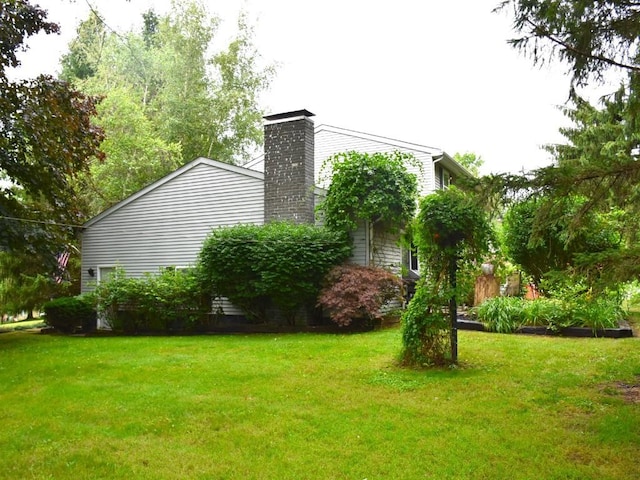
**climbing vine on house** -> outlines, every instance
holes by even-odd
[[[390,233],[398,233],[406,227],[415,215],[418,190],[417,176],[407,170],[407,165],[412,164],[418,168],[418,163],[413,155],[397,151],[390,153],[363,153],[351,151],[334,155],[325,161],[322,170],[327,177],[331,174],[331,181],[326,197],[320,207],[325,219],[325,224],[331,229],[348,232],[356,229],[359,221],[367,221]]]
[[[426,196],[420,201],[419,212],[412,226],[413,240],[418,249],[421,269],[421,279],[415,294],[403,315],[403,327],[401,360],[403,364],[413,366],[457,364],[457,330],[456,326],[457,300],[461,292],[457,286],[456,273],[463,262],[479,261],[486,252],[493,238],[493,233],[485,212],[469,194],[451,187]]]

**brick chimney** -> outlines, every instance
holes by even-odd
[[[314,123],[311,117],[315,115],[305,109],[289,112],[265,116],[264,135],[264,198],[265,222],[283,220],[299,223],[314,223]]]

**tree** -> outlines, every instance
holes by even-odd
[[[532,277],[538,286],[542,278],[551,271],[558,271],[574,267],[578,255],[589,252],[595,253],[618,249],[621,238],[619,226],[620,222],[615,214],[604,215],[591,212],[578,229],[574,229],[568,239],[569,230],[568,225],[584,204],[586,199],[574,196],[566,197],[562,210],[556,210],[556,222],[552,225],[546,224],[544,229],[535,232],[536,211],[544,206],[545,198],[533,198],[522,200],[512,205],[505,214],[503,226],[503,241],[509,258],[522,267],[527,275]]]
[[[77,36],[69,43],[69,52],[63,55],[61,59],[62,70],[61,77],[64,81],[83,80],[96,75],[101,59],[107,37],[107,33],[104,25],[101,19],[96,13],[92,11],[88,19],[81,22],[77,29]]]
[[[236,37],[224,48],[212,54],[212,45],[215,40],[220,19],[209,14],[202,2],[191,0],[174,0],[170,14],[160,16],[149,10],[143,16],[142,31],[123,34],[109,32],[103,40],[91,17],[81,25],[64,64],[63,76],[73,78],[83,90],[108,97],[112,90],[125,88],[136,95],[141,109],[149,120],[157,136],[169,145],[181,145],[182,164],[202,156],[231,163],[247,160],[262,141],[262,112],[258,104],[259,94],[269,86],[274,70],[271,66],[261,67],[262,60],[253,44],[253,32],[244,15],[239,17]],[[93,71],[92,75],[83,78],[72,65],[88,65],[85,71]],[[83,63],[85,57],[92,60]]]
[[[67,83],[43,75],[31,80],[9,81],[6,70],[20,65],[15,53],[22,48],[25,38],[39,32],[58,33],[58,25],[46,21],[46,12],[22,0],[17,0],[0,4],[0,180],[0,251],[23,252],[39,256],[44,266],[53,270],[56,265],[55,256],[74,235],[73,226],[83,221],[83,212],[77,208],[78,198],[75,181],[79,174],[88,168],[89,159],[104,157],[99,147],[103,137],[102,131],[91,121],[96,112],[97,99],[78,92]]]
[[[489,177],[482,181],[490,194],[500,191],[505,195],[544,197],[545,201],[535,213],[534,238],[557,223],[558,215],[569,196],[578,195],[586,198],[566,226],[565,242],[569,242],[588,222],[592,215],[598,213],[605,215],[612,211],[624,216],[623,240],[619,248],[606,250],[593,255],[580,254],[576,264],[586,272],[605,271],[616,271],[609,277],[612,282],[634,279],[640,271],[637,266],[640,255],[636,232],[640,229],[639,193],[640,169],[635,153],[640,143],[639,113],[640,109],[640,65],[639,60],[640,28],[638,2],[623,0],[595,1],[508,0],[499,5],[498,10],[513,9],[514,28],[520,36],[510,41],[514,46],[531,55],[535,63],[545,63],[557,58],[568,64],[572,74],[572,85],[569,94],[570,102],[563,112],[575,123],[571,128],[560,129],[568,144],[546,147],[554,156],[554,164],[523,175],[505,175]],[[599,108],[588,102],[578,89],[592,82],[606,82],[610,73],[620,76],[612,94],[604,97]]]
[[[513,28],[521,36],[511,40],[511,44],[532,56],[535,63],[546,63],[556,56],[570,66],[574,83],[580,85],[586,84],[591,79],[602,80],[605,73],[611,69],[619,69],[630,75],[637,75],[640,71],[639,57],[640,35],[640,23],[638,19],[640,4],[634,0],[505,0],[499,4],[495,11],[512,9],[514,17]]]
[[[140,103],[136,100],[134,92],[125,86],[118,88],[114,88],[98,107],[99,116],[97,122],[104,130],[106,137],[102,145],[102,149],[106,156],[104,161],[91,163],[90,174],[85,180],[86,186],[83,193],[86,200],[88,214],[94,215],[118,202],[179,167],[182,159],[180,145],[167,143],[156,133],[150,120],[145,114]]]
[[[80,262],[77,256],[72,255],[63,270],[58,271],[53,274],[44,268],[40,256],[16,252],[0,252],[0,316],[5,313],[15,315],[25,312],[31,318],[33,310],[40,310],[45,303],[53,297],[79,293],[79,282],[71,281],[79,278]]]
[[[479,169],[484,163],[482,157],[472,152],[466,152],[463,154],[459,153],[455,153],[453,157],[455,161],[464,167],[476,177],[479,175]]]

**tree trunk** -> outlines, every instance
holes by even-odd
[[[484,302],[486,299],[496,297],[500,295],[500,284],[498,279],[493,275],[482,275],[476,278],[474,297],[474,306],[477,306]]]

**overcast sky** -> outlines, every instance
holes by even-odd
[[[204,0],[210,11],[224,19],[220,40],[234,27],[239,9],[245,9],[255,27],[255,42],[265,62],[280,64],[269,91],[263,96],[263,107],[270,113],[306,108],[316,114],[315,124],[328,124],[443,149],[450,154],[469,151],[481,155],[485,161],[481,173],[529,170],[549,163],[548,155],[540,149],[540,145],[562,141],[557,128],[568,123],[557,107],[567,100],[569,82],[565,66],[555,63],[540,69],[506,43],[512,37],[511,20],[506,13],[491,13],[498,0],[261,0]],[[49,19],[61,23],[62,35],[35,39],[22,57],[21,77],[60,71],[58,61],[74,34],[77,24],[88,15],[87,0],[33,0],[49,11]],[[139,27],[142,12],[152,7],[159,13],[167,12],[170,0],[89,0],[104,16],[109,26],[120,31]]]

